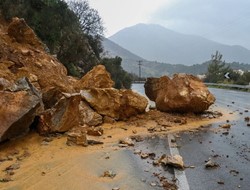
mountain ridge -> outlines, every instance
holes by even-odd
[[[164,62],[174,64],[180,64],[189,65],[198,64],[210,59],[211,54],[218,50],[222,53],[224,57],[227,62],[235,62],[250,63],[250,50],[239,45],[227,45],[199,36],[181,33],[170,30],[162,26],[154,24],[141,24],[141,23],[130,27],[127,27],[119,31],[115,34],[109,37],[109,39],[122,47],[135,54],[145,59],[153,61]]]
[[[203,63],[199,64],[195,64],[190,66],[179,64],[174,64],[155,62],[149,61],[136,55],[129,51],[121,47],[117,44],[108,39],[103,37],[103,45],[105,52],[102,56],[113,57],[118,56],[122,58],[122,65],[123,69],[130,73],[133,73],[138,75],[139,71],[138,61],[142,59],[142,77],[158,77],[164,75],[169,75],[169,76],[175,73],[187,73],[196,75],[198,74],[202,74],[206,73],[208,64],[210,59],[205,60]],[[250,70],[250,64],[230,63],[230,67],[237,70],[239,69],[246,70]]]

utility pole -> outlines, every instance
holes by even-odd
[[[138,60],[137,63],[138,61],[139,71],[139,82],[141,79],[141,72],[142,60]]]

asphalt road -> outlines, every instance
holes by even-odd
[[[238,120],[228,119],[231,125],[231,129],[222,129],[218,125],[228,123],[225,121],[218,123],[214,123],[212,126],[206,127],[201,131],[193,132],[187,132],[180,134],[180,138],[177,139],[177,144],[180,146],[179,151],[185,162],[185,165],[194,166],[196,167],[192,169],[188,167],[185,171],[190,190],[233,190],[235,189],[250,190],[250,128],[244,120],[245,117],[250,117],[250,93],[219,89],[209,89],[215,96],[217,100],[215,106],[224,107],[230,112],[234,119],[236,115]],[[205,163],[210,159],[219,165],[217,168],[205,169]]]
[[[227,121],[222,121],[206,127],[196,132],[186,132],[179,134],[180,138],[176,138],[177,141],[179,154],[182,156],[186,166],[193,166],[195,167],[185,169],[184,176],[184,188],[180,188],[180,190],[233,190],[237,189],[246,190],[250,190],[250,127],[247,126],[247,122],[243,119],[246,117],[250,117],[250,93],[230,90],[211,88],[210,91],[216,96],[216,104],[212,107],[223,107],[232,117],[228,118],[231,129],[222,129],[219,125],[227,123]],[[167,144],[168,139],[166,138],[156,138],[155,142],[149,141],[144,141],[139,147],[141,148],[142,146],[149,147],[151,151],[165,152],[169,152],[169,146],[162,146],[162,144]],[[218,164],[217,168],[206,169],[205,164],[209,159]],[[143,85],[141,84],[135,84],[131,87],[138,92],[145,95]],[[145,162],[143,165],[149,167]],[[180,187],[183,181],[180,181]],[[137,160],[137,164],[141,161]]]

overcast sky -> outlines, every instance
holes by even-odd
[[[250,49],[250,0],[89,0],[91,7],[96,8],[103,19],[104,25],[106,29],[106,36],[109,36],[126,27],[134,25],[138,23],[152,23],[159,24],[175,31],[187,34],[193,34],[202,36],[212,40],[231,45],[242,45],[249,49]]]

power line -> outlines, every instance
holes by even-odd
[[[141,60],[136,61],[138,62],[139,70],[139,80],[141,80],[141,70],[142,62],[144,61]]]

